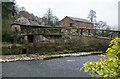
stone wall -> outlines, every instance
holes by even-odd
[[[34,35],[34,42],[37,43],[38,41],[38,43],[42,41],[47,41],[49,40],[42,35]]]

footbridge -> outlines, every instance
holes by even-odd
[[[120,31],[110,30],[93,29],[82,28],[68,27],[58,27],[42,26],[26,25],[16,24],[12,24],[12,31],[13,29],[15,33],[16,32],[18,35],[23,36],[37,35],[41,35],[45,37],[51,37],[51,36],[55,37],[70,36],[85,36],[94,37],[106,39],[114,39],[116,37],[120,36]]]

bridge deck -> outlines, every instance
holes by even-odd
[[[55,27],[41,26],[26,25],[22,25],[18,24],[21,26],[22,30],[21,32],[16,32],[20,35],[59,35],[57,36],[62,35],[70,35],[85,36],[95,37],[104,38],[108,38],[112,39],[118,36],[120,36],[120,31],[108,30],[94,29],[81,28],[67,27]]]

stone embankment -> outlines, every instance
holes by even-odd
[[[44,59],[42,60],[47,59],[57,58],[64,57],[77,56],[93,55],[94,54],[101,54],[104,52],[100,51],[96,51],[92,52],[81,52],[77,53],[65,54],[51,55],[39,55],[29,54],[15,55],[1,55],[0,58],[0,62],[9,62],[14,61],[27,60],[33,60]]]

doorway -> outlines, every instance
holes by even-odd
[[[28,40],[30,43],[34,41],[33,40],[34,36],[32,35],[28,35]]]
[[[73,23],[70,23],[70,27],[74,26],[73,25]]]

